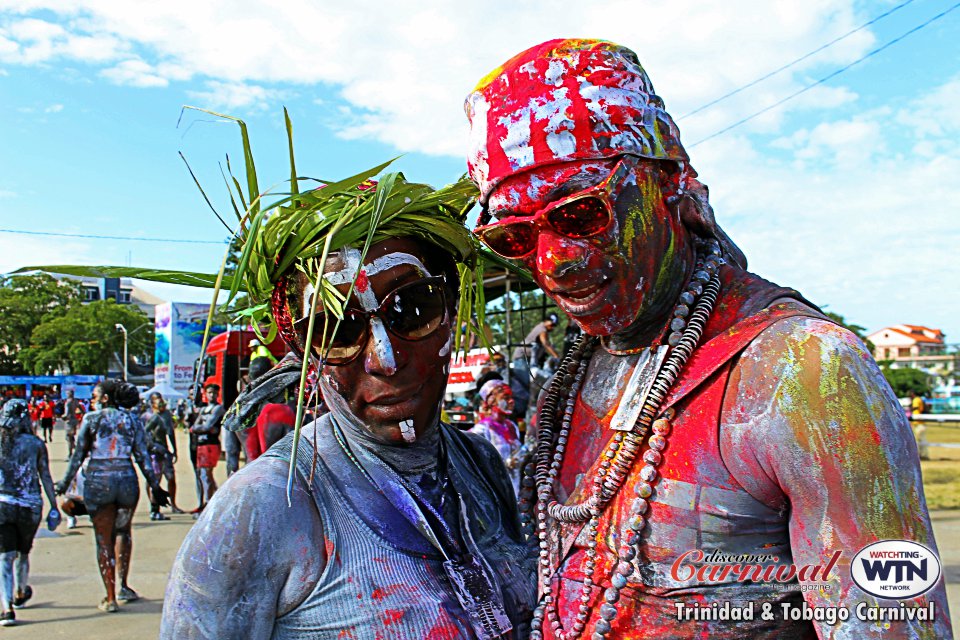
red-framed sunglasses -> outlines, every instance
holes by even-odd
[[[369,338],[371,317],[378,317],[392,335],[407,341],[419,341],[433,335],[441,325],[447,311],[443,276],[421,279],[398,287],[385,296],[377,310],[369,311],[353,308],[344,309],[344,318],[330,317],[326,323],[325,313],[317,313],[311,345],[313,352],[322,359],[323,364],[337,366],[351,363],[364,349]],[[302,343],[306,345],[306,339],[309,317],[305,317],[293,323]],[[324,340],[324,330],[328,333]]]
[[[565,197],[546,206],[530,216],[510,216],[497,222],[479,227],[475,231],[481,241],[497,254],[507,259],[522,259],[535,250],[540,229],[546,227],[566,237],[580,239],[596,236],[608,230],[614,218],[614,213],[611,193],[638,163],[637,157],[625,155],[601,183]]]

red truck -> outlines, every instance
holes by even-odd
[[[200,381],[204,383],[212,378],[221,388],[221,403],[228,408],[236,398],[245,383],[244,379],[247,373],[252,349],[249,345],[252,340],[258,339],[256,334],[249,330],[229,330],[210,339],[205,353]],[[267,347],[277,360],[282,358],[287,350],[285,343],[277,336]],[[200,401],[198,392],[195,402]]]

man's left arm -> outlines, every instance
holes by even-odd
[[[745,350],[731,374],[723,406],[721,445],[727,465],[748,491],[769,505],[785,499],[783,507],[789,509],[789,532],[794,565],[824,565],[837,550],[843,552],[827,580],[817,579],[812,582],[829,584],[829,592],[815,589],[803,591],[808,606],[844,607],[850,612],[850,620],[833,626],[815,622],[819,637],[832,639],[907,638],[951,638],[944,581],[921,597],[905,601],[908,606],[924,607],[933,600],[937,613],[935,621],[862,621],[855,615],[858,603],[898,607],[897,601],[878,601],[855,585],[850,574],[851,559],[863,546],[880,540],[899,539],[917,542],[937,551],[924,495],[916,446],[901,407],[869,353],[852,333],[827,321],[807,318],[783,320],[763,333]]]

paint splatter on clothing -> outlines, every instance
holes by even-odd
[[[69,485],[83,462],[89,457],[83,498],[91,504],[101,505],[120,500],[124,505],[135,504],[139,489],[131,459],[135,459],[149,485],[156,486],[157,478],[153,470],[148,448],[148,437],[138,417],[125,410],[110,407],[87,413],[84,417],[77,435],[77,445],[64,476],[63,485]],[[104,491],[93,491],[100,486]]]
[[[14,434],[10,451],[6,455],[0,456],[0,502],[16,506],[40,510],[42,505],[40,474],[48,459],[46,446],[40,438],[31,434]]]
[[[912,439],[899,406],[867,352],[854,336],[798,302],[782,301],[796,295],[728,266],[722,272],[724,290],[700,345],[664,403],[677,411],[641,539],[640,558],[622,593],[610,638],[824,638],[848,640],[864,638],[942,638],[951,636],[943,586],[918,601],[936,600],[939,617],[935,623],[897,623],[889,628],[853,619],[836,625],[776,619],[735,622],[678,620],[676,604],[753,603],[759,612],[768,603],[779,613],[782,603],[851,606],[867,598],[849,580],[849,559],[867,543],[886,538],[912,539],[935,548]],[[595,353],[576,405],[568,450],[559,480],[561,498],[582,499],[582,477],[591,478],[610,433],[608,426],[636,358]],[[760,564],[826,566],[841,552],[825,581],[830,591],[801,591],[801,582],[794,580],[739,582],[734,575],[700,580],[675,565],[684,553],[695,550],[768,558]],[[584,634],[590,635],[617,559],[617,550],[640,479],[634,471],[601,518],[596,569],[588,576],[602,588],[593,590],[593,615]],[[582,528],[565,524],[555,545],[561,548],[559,607],[565,628],[570,628],[577,613],[588,544]]]
[[[442,557],[364,478],[344,454],[330,432],[330,417],[319,419],[318,457],[312,489],[322,522],[328,547],[328,567],[310,595],[293,611],[277,620],[273,636],[275,640],[302,638],[340,638],[347,632],[357,639],[474,638],[474,632],[446,579]],[[448,440],[450,461],[468,485],[460,488],[467,505],[477,544],[500,583],[505,608],[515,627],[511,638],[525,638],[533,600],[533,569],[527,546],[521,539],[509,501],[513,496],[507,485],[497,453],[477,439],[444,425],[442,437]],[[299,446],[310,448],[311,435],[305,435]],[[274,456],[285,449],[279,445],[264,456]]]

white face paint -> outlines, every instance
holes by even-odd
[[[412,443],[416,441],[416,435],[414,427],[414,423],[412,419],[407,419],[400,421],[399,426],[402,436],[405,442]]]
[[[441,358],[449,355],[454,341],[454,335],[452,331],[451,331],[447,341],[440,350],[438,354]]]
[[[345,266],[341,270],[324,274],[322,278],[331,284],[336,285],[355,283],[353,290],[363,309],[368,312],[377,310],[380,304],[369,282],[369,277],[403,264],[408,264],[416,268],[423,277],[431,277],[430,273],[417,257],[403,252],[395,252],[377,258],[368,265],[360,265],[361,254],[357,248],[347,247],[341,251],[341,258]],[[374,350],[386,375],[393,375],[397,370],[393,347],[387,330],[380,318],[372,317],[370,321]],[[304,297],[309,301],[309,295]]]

